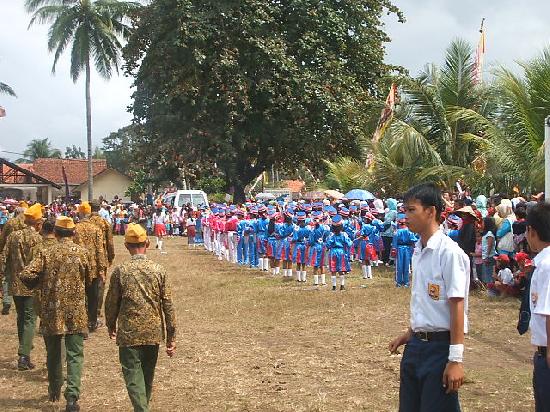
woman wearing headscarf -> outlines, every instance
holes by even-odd
[[[381,235],[384,247],[383,252],[383,257],[382,259],[386,265],[390,265],[391,256],[390,252],[394,234],[395,234],[396,230],[395,224],[397,216],[397,201],[391,197],[386,200],[387,210],[384,217],[383,226],[383,230],[381,231]]]
[[[505,254],[513,258],[514,250],[513,233],[512,226],[516,219],[515,215],[514,215],[511,201],[508,199],[502,199],[500,203],[496,208],[497,213],[500,221],[496,235],[497,239],[497,246],[498,254]]]
[[[488,215],[487,208],[487,197],[483,195],[478,195],[475,200],[475,204],[476,208],[481,214],[482,218],[484,218]]]

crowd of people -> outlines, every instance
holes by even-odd
[[[346,289],[346,277],[355,261],[360,267],[362,278],[368,281],[380,265],[394,268],[395,287],[425,289],[426,293],[414,294],[411,299],[411,328],[390,343],[389,350],[394,354],[402,344],[408,345],[402,363],[403,370],[414,369],[412,351],[424,352],[422,364],[435,361],[438,383],[443,375],[444,388],[437,396],[430,392],[430,402],[449,405],[448,410],[459,410],[457,392],[464,379],[462,364],[464,334],[467,330],[468,290],[474,286],[486,291],[491,296],[517,296],[527,300],[527,311],[537,314],[536,307],[546,308],[545,297],[526,293],[532,276],[536,289],[550,287],[534,275],[537,259],[542,259],[541,247],[550,245],[550,210],[542,201],[543,193],[526,200],[518,194],[471,197],[468,191],[441,193],[433,184],[415,186],[400,199],[393,198],[364,200],[326,198],[314,200],[249,201],[243,204],[218,204],[177,207],[162,202],[162,196],[149,205],[99,201],[68,204],[58,201],[46,206],[24,202],[0,202],[0,271],[3,287],[3,315],[9,315],[13,299],[16,310],[18,345],[18,370],[34,369],[31,359],[36,316],[40,317],[40,329],[47,350],[48,392],[50,401],[59,400],[63,381],[61,370],[61,344],[64,337],[68,365],[65,394],[68,411],[78,411],[84,340],[99,327],[107,273],[114,259],[113,233],[122,236],[132,258],[112,269],[104,312],[109,335],[118,342],[123,374],[134,410],[148,410],[159,344],[166,335],[167,355],[172,356],[175,350],[175,317],[168,280],[163,267],[145,257],[150,235],[154,235],[159,253],[166,253],[163,242],[166,236],[187,235],[188,245],[201,245],[218,259],[266,272],[273,276],[306,284],[311,269],[314,286],[325,287],[329,275],[333,291]],[[400,401],[408,403],[407,396],[419,403],[419,394],[412,389],[421,381],[434,384],[435,379],[401,375]],[[537,404],[545,403],[545,390],[534,385],[540,396]],[[541,357],[546,347],[539,336],[535,338]],[[426,345],[433,341],[444,345]]]
[[[3,284],[3,304],[2,315],[9,315],[13,300],[15,305],[18,343],[17,366],[19,371],[33,370],[35,366],[31,359],[36,319],[40,319],[40,332],[45,342],[48,377],[48,397],[51,402],[59,401],[64,380],[65,386],[66,412],[78,411],[84,352],[84,340],[101,326],[100,318],[107,272],[114,260],[113,222],[105,218],[106,204],[96,201],[67,206],[57,202],[47,206],[10,201],[0,206],[0,274]],[[160,343],[165,339],[167,356],[173,356],[175,350],[176,322],[169,281],[163,267],[145,257],[149,243],[146,231],[139,223],[128,222],[124,227],[125,245],[131,257],[112,269],[104,310],[105,322],[109,335],[119,345],[119,358],[130,399],[136,411],[149,411],[154,372]],[[65,381],[63,377],[62,343],[64,343],[67,368]],[[115,220],[114,229],[118,229],[119,222]]]
[[[299,282],[306,282],[308,269],[313,272],[313,285],[326,285],[325,271],[331,276],[332,286],[336,290],[336,278],[340,277],[340,289],[345,289],[345,276],[350,272],[352,263],[357,261],[364,279],[372,278],[373,269],[382,264],[395,267],[395,287],[409,287],[412,252],[418,236],[407,228],[406,210],[402,201],[391,198],[366,200],[327,199],[310,202],[304,200],[292,201],[248,202],[241,205],[215,204],[184,213],[195,219],[191,226],[193,237],[192,243],[200,243],[220,260],[224,259],[232,263],[269,272],[275,276],[281,274],[283,279],[295,278]],[[518,195],[510,198],[498,194],[490,197],[479,195],[473,200],[467,191],[460,193],[443,192],[444,208],[439,222],[443,232],[456,242],[471,259],[471,286],[482,288],[491,296],[520,296],[525,288],[525,274],[533,266],[525,237],[527,211],[540,201],[540,194],[528,200]],[[154,225],[157,242],[162,249],[162,237],[167,231],[160,218]],[[160,216],[165,214],[161,207],[156,211]]]

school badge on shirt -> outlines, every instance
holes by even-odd
[[[538,298],[538,293],[534,292],[531,293],[531,298],[533,305],[534,308],[536,308],[536,306]]]
[[[434,300],[439,300],[440,296],[440,285],[432,283],[428,283],[428,293],[430,297]]]

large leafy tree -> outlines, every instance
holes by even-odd
[[[71,146],[66,148],[64,157],[66,158],[79,159],[85,159],[86,155],[82,150],[80,146],[73,145]]]
[[[389,39],[382,29],[381,17],[384,12],[402,14],[387,0],[357,0],[339,1],[283,0],[279,1],[245,0],[238,2],[230,0],[155,0],[142,11],[138,25],[125,50],[128,73],[135,77],[134,116],[147,129],[145,146],[156,148],[152,155],[144,158],[151,170],[174,170],[173,179],[197,175],[205,165],[215,165],[225,176],[227,189],[233,189],[236,201],[243,201],[245,185],[273,164],[284,169],[301,163],[313,171],[325,168],[323,158],[332,159],[339,155],[356,155],[360,150],[357,140],[364,132],[364,118],[372,101],[379,95],[379,84],[394,69],[384,63],[384,45]]]
[[[51,23],[48,38],[48,48],[50,52],[54,52],[54,62],[51,72],[55,73],[56,64],[67,47],[71,47],[71,64],[70,73],[73,83],[77,81],[83,71],[85,75],[86,120],[87,140],[88,174],[88,185],[89,201],[93,198],[92,142],[91,115],[91,71],[93,66],[102,77],[109,79],[114,71],[118,72],[120,58],[121,40],[129,35],[130,29],[125,18],[140,7],[139,3],[113,0],[26,0],[25,5],[28,12],[33,13],[29,26],[35,23]]]
[[[17,160],[18,163],[32,162],[39,158],[61,158],[62,154],[60,150],[53,147],[51,143],[48,138],[43,139],[34,139],[29,142],[23,154],[24,157]]]

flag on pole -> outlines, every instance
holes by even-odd
[[[390,91],[386,99],[385,106],[381,113],[381,115],[376,129],[373,136],[373,142],[378,142],[383,135],[388,125],[393,117],[397,96],[397,86],[394,82],[391,86]]]
[[[7,116],[6,115],[6,111],[1,105],[0,108],[0,118],[3,117]]]
[[[484,57],[486,49],[486,40],[484,26],[484,17],[481,22],[480,33],[480,37],[477,48],[476,52],[476,56],[474,68],[474,84],[481,84],[483,81],[483,71]]]

